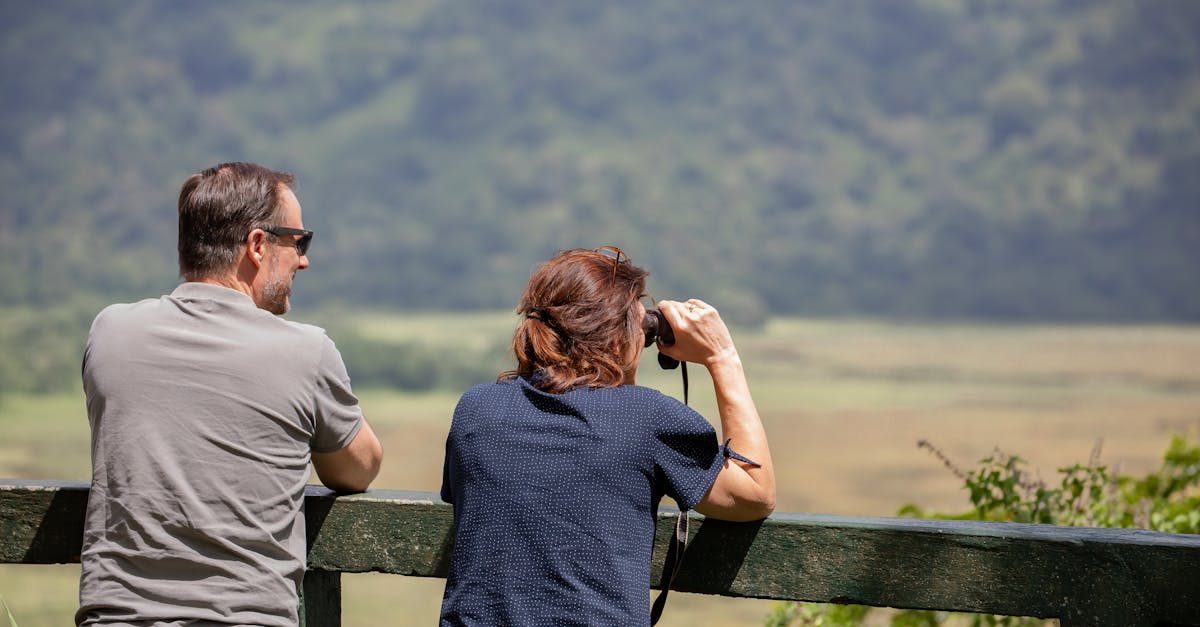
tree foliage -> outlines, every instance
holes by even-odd
[[[1159,468],[1140,477],[1117,473],[1101,462],[1099,440],[1087,464],[1076,464],[1058,469],[1059,483],[1050,485],[1028,469],[1026,460],[997,449],[970,470],[963,470],[927,440],[917,444],[933,453],[963,482],[973,509],[956,515],[930,511],[915,504],[906,505],[898,512],[903,516],[1118,528],[1141,528],[1173,533],[1200,534],[1200,440],[1175,434],[1170,441]],[[872,609],[862,606],[803,604],[777,604],[765,623],[771,627],[820,625],[832,627],[859,625]],[[930,626],[961,623],[964,619],[972,625],[1018,627],[1044,625],[1039,619],[973,614],[966,616],[934,611],[904,610],[891,617],[893,627]]]
[[[306,223],[319,233],[296,298],[412,309],[510,307],[532,264],[562,247],[618,243],[651,271],[657,296],[700,296],[754,319],[769,312],[1023,319],[1200,320],[1200,182],[1200,4],[1178,0],[965,2],[960,0],[698,3],[681,0],[552,5],[528,0],[477,2],[223,4],[70,0],[52,3],[12,3],[0,8],[0,105],[0,304],[50,306],[81,294],[112,300],[154,296],[175,282],[173,202],[187,174],[224,160],[252,160],[296,172]]]
[[[351,328],[337,327],[328,330],[345,362],[349,374],[356,387],[383,387],[396,390],[419,391],[442,389],[460,392],[480,383],[495,380],[500,372],[511,367],[507,343],[495,344],[479,349],[455,345],[440,345],[416,340],[389,342],[363,336]]]

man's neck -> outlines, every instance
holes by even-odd
[[[191,282],[196,282],[220,286],[235,290],[245,294],[253,299],[253,294],[250,283],[238,279],[238,277],[231,275],[222,275],[218,276],[212,276],[193,279]]]

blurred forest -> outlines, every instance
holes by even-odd
[[[312,267],[299,286],[300,298],[424,309],[510,307],[532,264],[561,247],[617,243],[654,272],[661,291],[672,294],[708,293],[717,302],[744,301],[772,312],[1059,319],[1200,319],[1200,4],[1186,1],[820,2],[697,3],[689,1],[580,3],[476,2],[230,4],[92,1],[6,4],[0,10],[3,79],[0,170],[0,303],[46,306],[80,294],[127,298],[155,295],[174,283],[174,199],[183,177],[221,160],[253,160],[295,172],[307,220],[318,232]]]
[[[309,268],[297,280],[294,300],[301,308],[331,306],[421,310],[511,308],[533,265],[562,247],[617,244],[653,273],[650,289],[659,297],[702,296],[743,324],[779,315],[1064,321],[1198,321],[1200,310],[1200,3],[1183,0],[834,1],[545,3],[536,0],[246,3],[65,1],[0,3],[0,306],[25,323],[0,332],[0,349],[90,316],[105,302],[156,296],[175,285],[175,198],[186,175],[222,161],[249,160],[296,173],[307,226],[317,231]]]

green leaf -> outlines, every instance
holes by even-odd
[[[13,616],[11,611],[3,597],[0,597],[0,605],[3,605],[10,627],[18,627],[14,617]]]

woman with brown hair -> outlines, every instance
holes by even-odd
[[[694,509],[708,517],[737,521],[759,520],[774,510],[775,484],[767,439],[749,391],[738,352],[717,310],[699,300],[659,302],[659,310],[674,332],[675,343],[658,349],[673,358],[704,366],[712,376],[725,444],[720,445],[713,427],[698,413],[671,397],[635,384],[645,337],[643,326],[646,271],[633,265],[618,248],[564,250],[539,267],[530,279],[516,311],[523,316],[513,336],[517,369],[502,374],[497,382],[475,387],[460,398],[447,439],[442,498],[454,505],[455,541],[441,612],[441,625],[649,625],[648,594],[655,523],[660,497],[669,495],[683,510]]]

